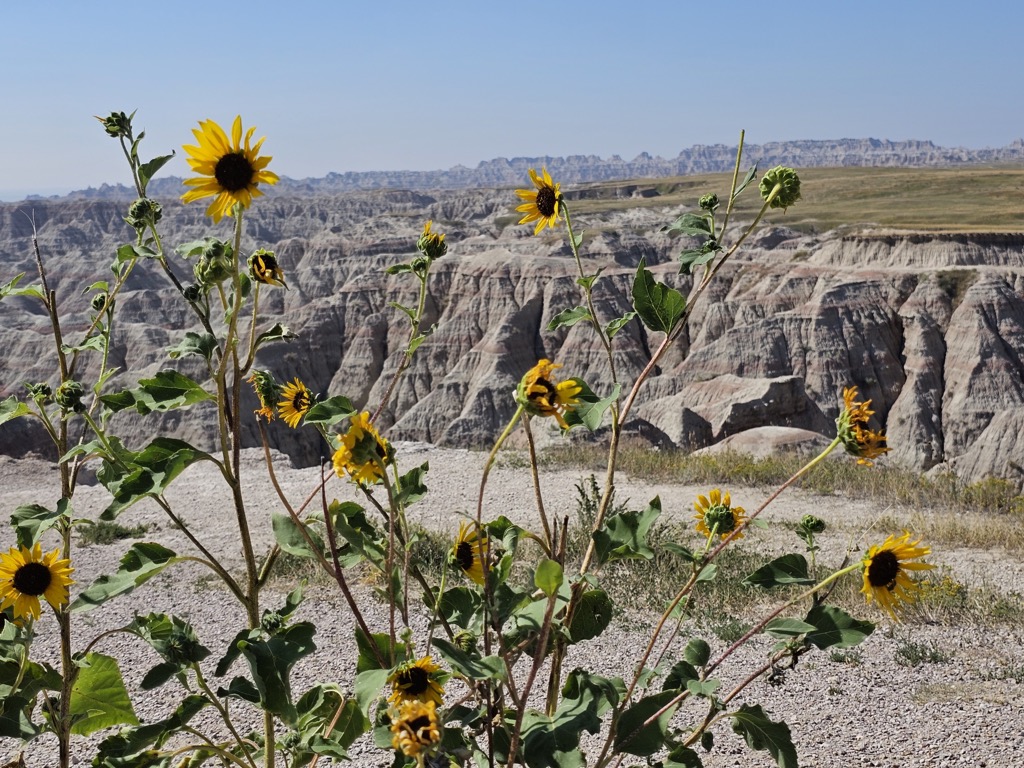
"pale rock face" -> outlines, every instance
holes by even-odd
[[[1024,458],[1019,415],[1024,407],[1024,234],[960,235],[889,233],[804,235],[784,228],[784,214],[772,212],[770,222],[694,305],[687,330],[663,358],[636,402],[626,430],[658,445],[703,446],[755,429],[786,426],[832,437],[844,387],[856,385],[877,413],[874,427],[888,430],[892,460],[920,470],[946,463],[973,480],[992,473],[1016,479]],[[562,230],[533,237],[531,228],[515,226],[515,199],[507,189],[427,194],[387,191],[295,199],[282,195],[262,200],[247,215],[243,251],[265,246],[276,250],[291,290],[262,290],[260,312],[268,322],[284,322],[299,338],[263,348],[256,362],[283,383],[299,376],[316,393],[348,396],[358,407],[374,411],[390,386],[409,338],[409,320],[388,303],[414,304],[413,281],[385,274],[386,266],[411,259],[424,219],[448,236],[449,253],[432,268],[425,326],[433,329],[395,388],[379,422],[391,438],[459,446],[490,446],[516,409],[512,393],[520,377],[543,356],[562,364],[561,377],[582,376],[599,394],[608,394],[616,377],[626,392],[664,337],[632,321],[615,336],[614,369],[585,323],[548,331],[554,315],[581,303],[576,268]],[[123,204],[107,202],[32,202],[41,252],[62,306],[72,312],[64,331],[71,344],[89,322],[88,298],[81,289],[105,276],[117,246],[134,238],[121,220]],[[641,257],[657,277],[688,295],[694,287],[689,275],[679,275],[674,256],[683,245],[659,231],[679,210],[645,206],[577,217],[577,229],[589,228],[583,248],[585,271],[603,270],[593,298],[602,324],[630,310],[629,288]],[[195,359],[167,360],[166,350],[180,341],[192,320],[153,261],[139,263],[121,296],[111,363],[123,370],[107,385],[114,391],[168,366],[202,380],[205,374]],[[53,380],[55,367],[46,318],[31,300],[7,297],[0,305],[1,397],[22,393],[19,382]],[[207,450],[214,445],[201,408],[155,416],[117,415],[128,446],[140,447],[162,428]],[[0,205],[0,283],[22,271],[35,275],[30,227],[19,205]],[[301,463],[315,463],[330,451],[313,430],[292,430],[276,421],[268,427],[271,444]],[[201,209],[166,201],[163,238],[172,245],[212,234]],[[0,425],[0,450],[14,455],[47,450],[41,431],[27,420]],[[169,263],[185,284],[191,281],[191,265],[171,254]],[[87,385],[97,372],[96,359],[85,357],[79,375]],[[255,420],[245,420],[245,446],[260,444]],[[243,388],[243,410],[257,407],[247,385]],[[215,233],[230,238],[230,222]]]

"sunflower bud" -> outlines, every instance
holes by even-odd
[[[108,295],[106,292],[100,292],[93,297],[91,301],[91,306],[94,311],[99,312],[105,308],[107,303]]]
[[[799,527],[803,531],[814,534],[818,534],[824,532],[826,528],[826,524],[824,520],[813,515],[808,514],[803,516],[801,519]]]
[[[83,386],[75,380],[67,380],[60,385],[56,392],[55,399],[58,405],[65,411],[73,411],[79,413],[84,411],[85,407],[81,400],[85,393]]]
[[[128,116],[123,112],[113,112],[107,117],[94,116],[100,121],[108,135],[113,138],[129,137],[131,134],[131,122],[132,116]]]
[[[221,282],[230,277],[234,254],[232,246],[225,242],[214,239],[210,239],[193,269],[197,281],[203,286],[209,286]]]
[[[193,303],[198,302],[202,296],[202,287],[197,284],[190,284],[183,289],[182,293],[187,302]]]
[[[699,198],[699,207],[703,210],[711,212],[715,211],[719,206],[719,197],[715,194],[705,194]]]
[[[433,260],[444,256],[447,252],[447,245],[445,242],[445,234],[431,233],[432,220],[429,220],[425,223],[423,231],[417,243],[417,247],[428,259]]]
[[[760,194],[765,202],[770,201],[770,207],[787,209],[801,198],[800,183],[799,177],[794,169],[779,165],[767,171],[762,178],[759,185]],[[779,190],[775,196],[771,197],[773,192],[778,185]]]
[[[464,630],[457,633],[454,637],[454,644],[463,652],[472,654],[477,648],[477,638],[475,634],[469,631]]]
[[[251,276],[257,282],[287,288],[283,273],[273,251],[259,249],[252,254],[247,261]]]
[[[719,535],[723,535],[732,532],[735,528],[737,524],[737,517],[730,505],[726,504],[718,504],[710,507],[704,515],[704,522],[707,528]]]
[[[50,403],[52,396],[52,388],[45,382],[32,384],[24,383],[30,397],[35,401],[42,404]]]
[[[124,217],[125,222],[131,226],[139,233],[148,226],[154,226],[162,217],[162,208],[159,203],[151,199],[143,197],[135,200],[129,208],[128,215]]]

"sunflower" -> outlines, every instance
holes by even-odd
[[[296,377],[293,383],[286,384],[281,393],[281,400],[277,405],[280,411],[281,418],[292,428],[297,428],[300,421],[305,415],[313,404],[313,397],[311,391]]]
[[[182,196],[184,204],[207,197],[215,197],[206,212],[217,224],[223,216],[231,214],[233,206],[237,203],[248,209],[253,198],[264,194],[257,188],[260,183],[275,184],[280,180],[276,174],[265,169],[272,158],[257,156],[264,139],[262,137],[252,146],[251,141],[255,128],[251,127],[246,131],[243,146],[241,116],[234,119],[230,141],[221,127],[212,120],[201,121],[199,129],[192,129],[199,145],[185,145],[183,148],[189,156],[187,160],[192,170],[201,176],[183,181],[185,185],[193,188]]]
[[[422,752],[430,751],[440,744],[441,732],[435,701],[422,702],[414,699],[402,702],[392,713],[392,719],[390,729],[393,735],[392,742],[393,749],[398,750],[408,757],[417,757]]]
[[[909,532],[905,531],[898,539],[891,535],[880,545],[871,547],[863,559],[863,586],[861,591],[869,603],[874,599],[895,620],[899,621],[895,610],[899,603],[912,603],[920,585],[910,578],[909,571],[924,570],[935,568],[932,564],[913,561],[931,554],[930,546],[920,546],[920,540],[911,542]]]
[[[383,479],[385,469],[393,460],[393,450],[389,442],[381,437],[370,421],[369,411],[351,416],[349,430],[340,438],[341,446],[333,453],[332,461],[335,472],[339,477],[344,477],[346,473],[356,482],[364,485],[373,484]]]
[[[856,387],[845,388],[843,393],[844,407],[836,421],[838,436],[848,453],[858,458],[858,464],[871,466],[874,459],[889,451],[884,434],[867,429],[868,420],[875,412],[869,408],[871,400],[860,402],[856,400],[858,392]]]
[[[460,527],[457,539],[449,554],[449,562],[461,570],[466,576],[479,585],[484,586],[484,560],[488,545],[488,539],[486,535],[481,533],[475,524],[469,524],[462,522]]]
[[[74,583],[69,577],[73,570],[68,559],[59,559],[59,548],[43,556],[41,544],[37,542],[31,550],[25,547],[13,548],[6,554],[0,554],[0,610],[13,607],[14,620],[30,617],[38,620],[41,610],[39,596],[43,596],[53,609],[57,609],[69,600],[68,586]]]
[[[544,417],[553,416],[564,431],[569,428],[563,415],[579,403],[578,396],[582,390],[581,386],[574,378],[557,383],[552,375],[553,371],[563,366],[542,359],[522,377],[517,392],[517,399],[529,413]]]
[[[388,699],[392,704],[399,705],[403,702],[414,700],[422,702],[432,702],[439,706],[442,702],[443,686],[432,676],[442,668],[432,662],[430,655],[417,660],[400,665],[388,678],[388,683],[392,684],[392,693]]]
[[[259,283],[268,284],[288,288],[284,278],[284,274],[273,252],[263,249],[258,249],[248,258],[248,264],[252,278]]]
[[[431,232],[433,221],[429,219],[425,224],[421,235],[417,242],[417,248],[426,256],[432,260],[444,256],[447,252],[447,245],[445,242],[445,234]]]
[[[273,420],[275,413],[275,403],[281,395],[280,389],[269,372],[258,370],[254,370],[247,380],[252,384],[255,393],[260,403],[260,408],[254,411],[257,417],[263,416],[268,423]]]
[[[515,209],[526,215],[517,223],[522,224],[536,221],[535,234],[539,234],[545,226],[553,228],[557,225],[559,219],[562,196],[560,192],[560,184],[553,182],[545,167],[540,178],[532,168],[528,171],[537,190],[516,190],[515,194],[526,202]]]
[[[742,507],[731,505],[731,497],[728,491],[723,496],[719,489],[712,489],[706,497],[700,494],[694,505],[697,513],[694,517],[697,521],[696,527],[697,531],[709,539],[713,536],[725,537],[731,533],[746,522],[746,513]],[[740,531],[734,538],[742,538],[744,534]]]

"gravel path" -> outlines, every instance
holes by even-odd
[[[881,619],[877,631],[845,661],[819,651],[806,655],[779,687],[756,681],[745,694],[773,717],[789,723],[802,765],[811,768],[1011,767],[1024,765],[1024,627],[987,628],[920,624],[897,626]],[[193,563],[163,574],[129,596],[116,599],[87,617],[79,632],[83,638],[127,623],[135,612],[170,611],[190,620],[215,660],[242,620],[232,598]],[[769,525],[747,537],[771,553],[793,545],[792,532],[777,522],[794,521],[810,511],[826,519],[839,535],[825,536],[820,561],[839,563],[849,542],[856,552],[878,535],[863,536],[882,513],[901,519],[898,512],[867,504],[791,491],[764,514]],[[413,508],[413,517],[426,527],[455,533],[460,514],[473,510],[485,455],[406,443],[398,447],[403,470],[429,459],[428,496]],[[354,673],[353,623],[341,597],[326,587],[311,587],[300,615],[316,620],[319,650],[297,670],[299,692],[314,681],[350,681]],[[176,481],[167,497],[211,550],[241,564],[229,501],[212,466],[197,465]],[[566,670],[580,664],[607,674],[628,674],[646,639],[651,615],[618,616],[602,638],[575,646]],[[937,550],[931,560],[969,587],[992,586],[1004,593],[1024,594],[1024,562],[1004,551]],[[7,514],[22,503],[53,505],[59,495],[56,468],[41,461],[0,459],[0,512]],[[525,527],[538,525],[529,473],[513,459],[503,459],[490,475],[484,515],[489,520],[503,513]],[[688,520],[695,495],[708,488],[646,483],[621,476],[617,498],[640,506],[657,494],[662,500],[665,519]],[[245,461],[252,466],[247,494],[251,525],[258,549],[272,544],[269,516],[280,505],[259,467],[261,452],[246,451]],[[775,764],[765,752],[751,752],[726,725],[715,728],[715,748],[701,757],[708,768],[751,768]],[[144,501],[124,514],[122,523],[152,525],[147,537],[184,554],[190,552],[188,542],[155,505]],[[141,642],[116,634],[102,641],[96,650],[120,657],[128,684],[136,684],[157,659]],[[81,586],[114,569],[128,542],[75,549],[76,580]],[[574,515],[578,471],[545,471],[545,503],[552,516]],[[723,687],[738,681],[765,658],[772,641],[762,638],[745,646],[723,676]],[[290,470],[286,460],[278,463],[279,480],[292,500],[303,499],[317,486],[319,469]],[[75,493],[76,514],[95,519],[110,498],[100,486],[88,486]],[[940,661],[909,667],[899,664],[897,650],[910,642],[931,649]],[[35,741],[25,753],[27,767],[42,768],[55,765],[53,740]],[[141,720],[161,717],[174,702],[143,695],[134,701]],[[352,752],[355,766],[387,765],[390,761],[367,745],[357,742]],[[734,502],[752,510],[772,489],[732,489]],[[40,650],[52,653],[52,615],[38,623]],[[366,601],[370,625],[386,627],[386,611],[371,599]],[[357,499],[352,486],[335,479],[328,488],[329,497]],[[17,754],[17,743],[0,738],[0,761]],[[272,606],[283,601],[283,593],[269,592],[263,605]],[[80,742],[78,765],[88,765],[90,750]],[[6,526],[0,539],[3,552],[14,543]],[[726,645],[704,632],[716,653]]]

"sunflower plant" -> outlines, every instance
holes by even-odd
[[[723,723],[785,767],[797,765],[792,732],[759,705],[735,702],[761,676],[777,678],[812,650],[857,645],[874,627],[828,602],[839,579],[859,576],[862,594],[894,620],[914,597],[929,548],[903,531],[830,568],[816,558],[826,522],[808,517],[797,530],[805,551],[782,554],[745,577],[746,585],[780,593],[779,604],[732,645],[716,648],[690,620],[696,596],[720,575],[716,561],[735,540],[755,533],[765,507],[839,446],[865,464],[888,451],[884,435],[868,426],[874,413],[853,386],[843,392],[835,439],[761,506],[748,512],[727,489],[711,488],[692,502],[694,541],[664,542],[687,566],[626,673],[568,665],[574,651],[606,632],[617,609],[606,586],[614,565],[653,558],[650,537],[663,506],[657,497],[640,510],[613,504],[621,431],[644,384],[686,327],[693,305],[770,210],[799,202],[799,175],[784,167],[741,175],[742,137],[724,212],[717,194],[706,194],[665,229],[693,239],[679,254],[680,281],[690,280],[689,293],[656,278],[642,261],[633,275],[628,313],[604,317],[593,299],[602,270],[589,271],[566,197],[546,169],[529,171],[533,188],[517,191],[521,221],[539,233],[566,225],[581,301],[550,318],[549,331],[584,322],[596,336],[611,371],[612,384],[601,392],[545,356],[522,372],[509,404],[513,414],[490,451],[472,510],[451,499],[458,525],[439,573],[424,555],[408,512],[427,492],[428,463],[409,467],[382,427],[394,389],[433,330],[424,321],[433,264],[449,252],[445,235],[425,222],[412,260],[387,268],[392,278],[414,280],[415,302],[392,305],[408,334],[380,403],[355,403],[343,393],[317,393],[295,373],[257,368],[262,348],[294,339],[288,328],[259,312],[262,292],[288,289],[286,264],[246,235],[245,213],[277,178],[254,130],[235,117],[229,133],[213,120],[201,121],[185,151],[195,176],[185,181],[184,204],[208,199],[209,235],[170,249],[160,234],[161,205],[146,195],[148,182],[172,155],[142,161],[133,116],[118,112],[100,120],[106,133],[121,144],[137,195],[124,218],[132,235],[112,260],[112,278],[92,284],[88,319],[62,317],[41,251],[34,250],[39,282],[25,287],[22,274],[0,287],[0,296],[23,296],[40,304],[53,325],[53,376],[0,403],[0,421],[35,419],[52,441],[60,473],[61,498],[20,507],[10,515],[15,543],[0,559],[0,734],[29,744],[46,731],[55,735],[60,768],[78,759],[90,735],[92,765],[108,768],[226,765],[245,767],[304,766],[345,758],[357,738],[373,742],[384,765],[616,766],[639,757],[659,766],[698,766]],[[198,629],[172,612],[137,615],[123,626],[97,634],[83,617],[185,561],[202,564],[237,602],[244,619],[221,647],[206,647]],[[110,366],[122,290],[136,269],[153,270],[171,285],[192,318],[168,358],[190,358],[195,378],[173,367],[136,379]],[[75,491],[87,462],[111,497],[101,519],[114,520],[144,498],[153,501],[190,542],[186,553],[149,540],[128,546],[116,572],[78,584],[71,531],[90,522],[74,513]],[[609,447],[605,479],[582,554],[572,556],[568,521],[547,511],[533,430],[551,424],[561,432],[605,430]],[[322,569],[353,615],[358,653],[350,679],[321,681],[298,691],[292,674],[323,642],[313,619],[298,619],[305,587],[296,583],[283,601],[270,606],[264,588],[284,556],[306,558]],[[215,465],[232,499],[227,513],[243,558],[238,568],[191,531],[165,492],[180,474],[201,461]],[[528,448],[540,528],[491,512],[486,493],[489,472],[508,437],[521,428]],[[301,500],[291,498],[277,481],[267,424],[275,419],[320,441],[330,458],[320,484]],[[114,414],[133,411],[140,416],[207,405],[215,447],[204,451],[174,436],[158,434],[142,445],[130,445],[116,435]],[[259,549],[245,505],[250,481],[239,455],[246,428],[255,424],[278,505],[271,518],[275,544]],[[635,381],[620,381],[615,366],[617,334],[632,322],[659,341]],[[116,634],[153,650],[160,660],[131,691],[109,639]],[[775,641],[760,667],[725,677],[737,649],[761,634]],[[736,227],[734,201],[755,179],[764,204],[752,221]],[[132,701],[158,695],[169,703],[161,720],[140,724]],[[331,484],[351,483],[360,502],[330,499]],[[53,637],[56,656],[36,646],[42,632]],[[385,612],[367,610],[368,599],[384,604]]]

